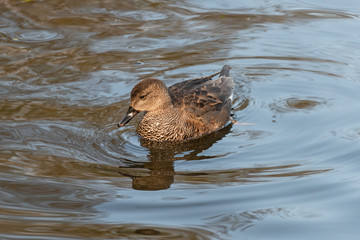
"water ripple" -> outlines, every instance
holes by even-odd
[[[17,32],[13,35],[12,39],[16,41],[28,43],[38,43],[47,42],[55,40],[63,39],[63,38],[62,34],[45,30],[29,30],[27,31]]]
[[[71,125],[64,122],[42,122],[22,123],[9,123],[1,122],[2,126],[0,130],[1,138],[0,142],[3,149],[7,149],[7,151],[22,152],[35,151],[39,156],[43,155],[50,156],[47,154],[51,152],[51,156],[55,158],[61,158],[80,159],[85,162],[91,163],[110,164],[117,166],[139,161],[137,156],[144,156],[144,149],[138,145],[131,144],[131,142],[138,142],[137,138],[131,141],[118,137],[117,131],[108,132],[94,128],[82,128],[80,123],[76,127],[73,122]]]
[[[273,111],[280,113],[294,112],[301,111],[309,111],[313,110],[319,106],[329,104],[325,99],[318,98],[312,97],[314,98],[307,98],[307,99],[299,97],[293,97],[289,98],[276,101],[275,103],[270,103],[269,108]]]

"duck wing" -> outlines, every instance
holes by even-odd
[[[185,114],[190,114],[195,117],[201,117],[207,122],[213,121],[226,123],[229,119],[234,84],[233,80],[230,76],[230,66],[225,65],[220,72],[207,77],[205,77],[189,80],[175,84],[169,87],[169,92],[174,106],[185,112]],[[215,76],[221,73],[218,79],[211,79]]]

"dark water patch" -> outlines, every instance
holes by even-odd
[[[277,112],[282,113],[292,112],[303,111],[310,111],[315,109],[315,108],[327,103],[325,100],[313,98],[305,99],[301,99],[294,97],[286,99],[284,99],[272,104],[270,104],[270,109]]]
[[[211,236],[215,238],[216,234],[201,228],[189,227],[177,227],[157,225],[123,224],[74,224],[70,225],[65,222],[63,223],[47,222],[32,223],[28,222],[20,227],[17,222],[9,222],[7,229],[0,234],[0,236],[5,237],[14,236],[11,232],[16,231],[17,233],[14,237],[22,238],[34,235],[40,238],[59,238],[63,239],[86,238],[117,239],[121,238],[126,239],[192,239],[209,239]]]

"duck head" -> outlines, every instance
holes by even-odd
[[[124,118],[118,123],[118,127],[121,127],[128,123],[128,122],[140,112],[151,112],[158,111],[171,105],[171,98],[169,94],[168,90],[165,84],[160,80],[153,78],[148,78],[137,83],[134,87],[131,92],[131,102],[127,112]]]

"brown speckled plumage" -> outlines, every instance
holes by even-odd
[[[206,77],[189,80],[175,84],[167,88],[163,82],[154,78],[148,78],[136,84],[131,93],[131,103],[127,114],[119,124],[119,127],[124,125],[139,112],[145,111],[145,115],[138,125],[137,130],[138,134],[146,139],[161,142],[165,141],[176,142],[181,142],[196,138],[208,133],[215,131],[221,128],[229,121],[231,108],[231,99],[234,84],[229,72],[231,66],[225,65],[219,73]],[[212,80],[212,78],[220,73],[219,78]]]

